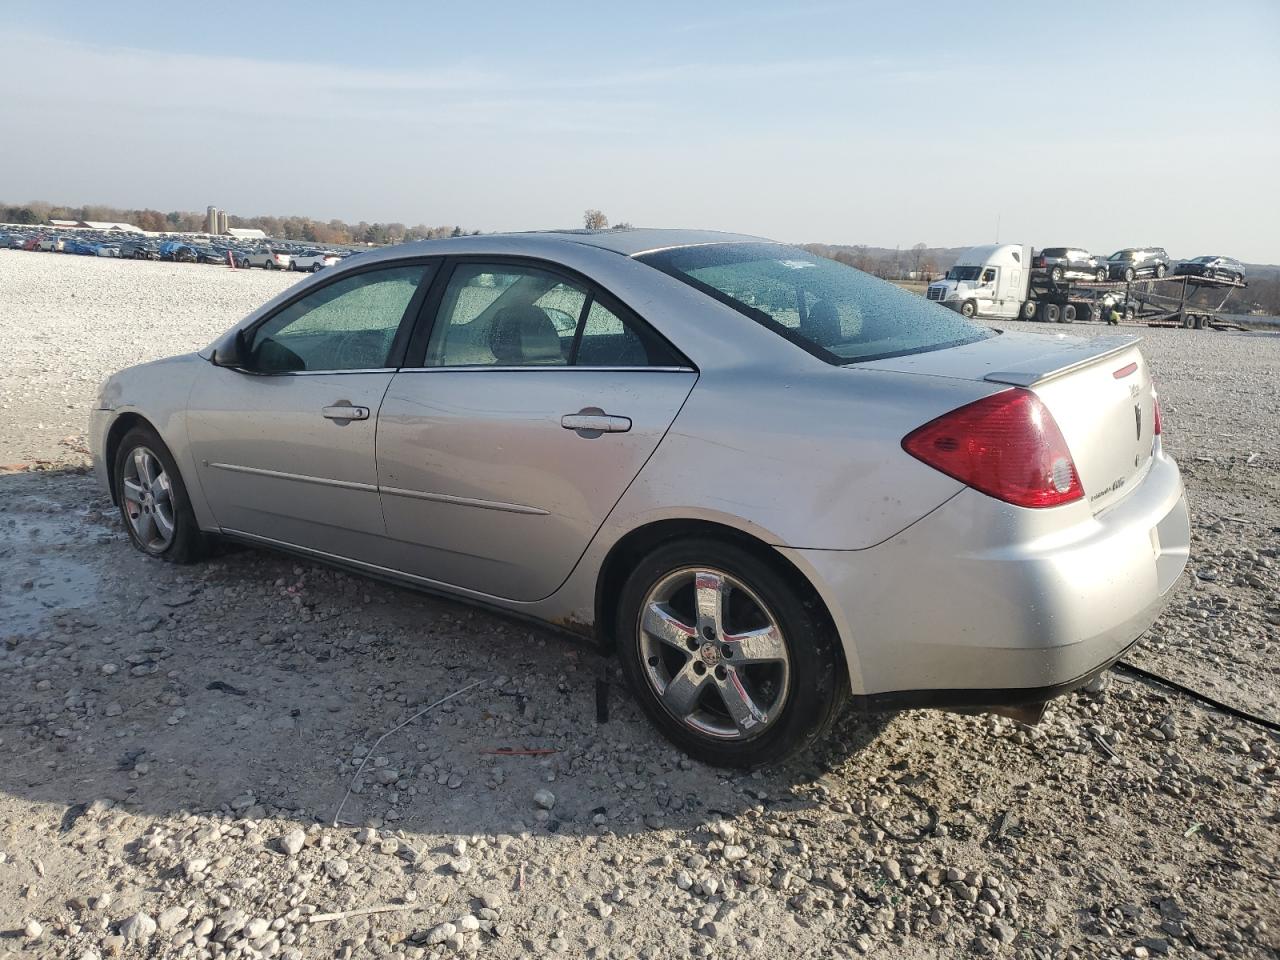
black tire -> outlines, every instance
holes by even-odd
[[[1131,322],[1137,319],[1137,306],[1131,303],[1125,306],[1123,312],[1125,320]]]
[[[1055,283],[1060,283],[1064,277],[1064,272],[1062,267],[1058,266],[1053,268],[1052,269],[1050,275],[1051,280]]]
[[[966,300],[961,304],[960,311],[961,315],[967,318],[971,318],[975,317],[978,311],[976,301],[972,300]]]
[[[1054,323],[1060,322],[1061,313],[1058,304],[1048,303],[1043,306],[1043,316],[1045,322]]]
[[[1155,277],[1158,279],[1162,279],[1166,276],[1167,268],[1165,264],[1158,264],[1155,269]]]
[[[314,273],[318,272],[323,268],[323,264],[319,263],[315,263],[310,267],[310,272]]]
[[[1196,319],[1195,328],[1201,330],[1207,329],[1209,326],[1209,315],[1197,315]]]
[[[267,259],[264,264],[264,269],[268,270],[272,270],[276,269],[276,265],[273,260]]]
[[[208,554],[209,538],[198,527],[182,477],[171,454],[157,433],[148,426],[138,426],[129,430],[121,440],[112,465],[112,483],[122,521],[133,545],[147,555],[171,562],[184,564],[196,562]],[[159,459],[170,480],[174,522],[174,532],[171,541],[162,549],[154,549],[140,540],[128,515],[123,481],[126,462],[138,447],[149,449]]]
[[[1034,299],[1029,299],[1022,304],[1021,313],[1021,318],[1025,321],[1033,321],[1036,319],[1037,307],[1037,303]]]
[[[1188,313],[1183,313],[1180,323],[1180,326],[1185,329],[1189,329],[1194,327],[1195,318],[1194,314]]]
[[[1101,269],[1096,272],[1095,277],[1096,282],[1100,283],[1107,282],[1109,278],[1108,270],[1104,269]]]
[[[801,593],[791,579],[762,557],[729,541],[703,537],[694,537],[662,545],[638,562],[623,586],[615,628],[616,649],[624,675],[644,712],[666,738],[695,759],[719,767],[748,768],[778,762],[810,746],[830,729],[848,699],[848,680],[838,638],[816,599]],[[722,739],[695,730],[667,709],[649,678],[641,650],[640,618],[645,598],[656,585],[675,572],[702,566],[720,570],[741,581],[761,600],[778,625],[785,640],[789,662],[787,694],[778,714],[759,735],[742,739]]]
[[[1062,309],[1060,317],[1060,322],[1065,323],[1072,323],[1075,321],[1077,312],[1075,306],[1071,304],[1067,304]]]
[[[1124,272],[1124,280],[1127,282],[1131,282],[1136,279],[1136,273],[1133,267],[1127,267]]]

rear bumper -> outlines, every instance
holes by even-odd
[[[1083,503],[1048,511],[1014,509],[968,488],[890,540],[863,551],[783,550],[811,578],[832,612],[844,642],[854,693],[866,706],[896,708],[919,706],[973,707],[1035,703],[1083,685],[1117,659],[1155,622],[1186,563],[1189,547],[1189,519],[1179,471],[1173,460],[1159,453],[1141,483],[1122,502],[1094,517]]]

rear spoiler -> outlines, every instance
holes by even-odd
[[[988,373],[982,378],[986,381],[1027,388],[1063,376],[1081,368],[1090,366],[1105,358],[1125,351],[1141,341],[1142,337],[1131,335],[1119,335],[1092,338],[1086,342],[1065,350],[1059,349],[1041,358],[1030,358],[1021,362],[1015,370]]]

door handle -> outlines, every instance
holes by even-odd
[[[607,415],[599,408],[590,407],[582,410],[575,414],[566,414],[561,417],[561,426],[565,429],[577,431],[580,436],[591,438],[607,433],[620,433],[630,431],[632,424],[631,419],[623,416]]]
[[[347,403],[323,407],[322,414],[325,418],[336,421],[368,420],[370,415],[369,407],[355,406]]]

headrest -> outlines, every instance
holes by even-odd
[[[490,348],[499,365],[516,365],[558,362],[562,359],[560,340],[553,322],[540,308],[532,305],[503,307],[496,315],[490,334]]]

